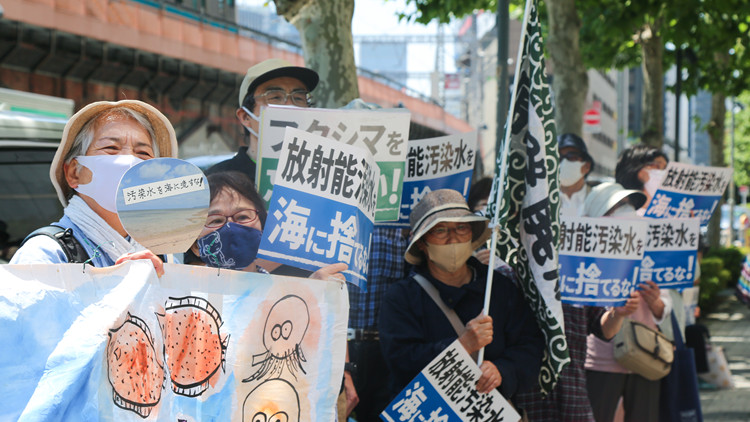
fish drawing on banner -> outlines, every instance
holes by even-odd
[[[113,400],[115,405],[123,409],[132,411],[144,418],[148,417],[152,411],[159,403],[165,378],[163,366],[159,361],[151,331],[143,320],[128,313],[126,319],[119,327],[110,330],[107,351],[108,378],[113,391]]]
[[[280,377],[285,367],[296,380],[298,371],[306,373],[301,363],[306,361],[301,345],[309,326],[310,315],[306,302],[299,296],[290,294],[277,301],[273,306],[267,316],[263,332],[263,345],[267,351],[253,355],[252,366],[260,366],[254,374],[242,381],[249,382],[260,379],[270,374],[270,377]]]
[[[193,296],[179,297],[171,297],[166,301],[164,314],[156,314],[163,334],[165,359],[169,372],[173,390],[176,394],[188,397],[197,397],[208,389],[209,385],[216,382],[219,368],[225,371],[226,350],[230,336],[221,334],[222,319],[217,310],[205,299]]]

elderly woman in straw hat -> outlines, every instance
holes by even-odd
[[[485,347],[485,360],[481,365],[482,374],[476,388],[482,393],[497,388],[509,400],[516,392],[533,387],[538,377],[543,351],[544,340],[533,315],[521,292],[511,280],[498,272],[494,272],[490,303],[489,316],[482,313],[488,267],[472,257],[472,252],[489,238],[488,219],[472,214],[460,192],[443,189],[427,193],[410,215],[412,238],[405,254],[405,260],[415,266],[409,277],[394,284],[385,295],[381,309],[379,325],[381,343],[386,361],[392,372],[391,392],[394,396],[437,355],[457,338],[469,354],[474,354]]]
[[[614,357],[614,342],[608,342],[589,334],[586,340],[587,344],[585,363],[587,387],[595,421],[609,421],[613,419],[620,399],[622,396],[626,421],[659,421],[659,409],[660,380],[652,381],[629,371],[617,362]],[[646,196],[642,191],[626,189],[618,183],[603,183],[594,187],[584,203],[584,216],[595,217],[639,218],[635,211],[642,207],[646,200]],[[625,310],[605,336],[612,337],[621,328],[624,316],[648,326],[653,329],[670,315],[672,307],[672,301],[667,291],[661,289],[652,280],[641,284],[632,293]]]
[[[96,102],[88,105],[72,116],[65,127],[61,141],[53,160],[50,171],[51,180],[64,207],[64,216],[54,225],[66,230],[62,236],[72,236],[77,244],[81,246],[92,264],[98,267],[110,266],[127,259],[151,259],[159,273],[164,272],[161,260],[128,236],[120,221],[115,208],[116,190],[120,179],[129,168],[141,161],[159,157],[177,157],[177,143],[173,127],[165,116],[152,106],[137,100],[125,100],[117,102]],[[12,262],[18,264],[41,263],[60,263],[76,261],[78,257],[71,258],[61,243],[49,236],[37,235],[29,237],[14,256]]]

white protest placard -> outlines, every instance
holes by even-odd
[[[457,339],[426,366],[386,408],[381,414],[381,419],[390,422],[413,421],[453,422],[472,421],[499,421],[516,422],[521,417],[496,388],[488,393],[480,393],[475,389],[482,372]]]
[[[259,154],[256,181],[260,195],[268,202],[275,184],[275,174],[286,127],[295,128],[345,144],[357,146],[369,152],[374,158],[380,169],[376,221],[392,221],[398,219],[410,122],[410,113],[405,109],[349,110],[332,109],[298,108],[274,105],[262,108],[261,114]]]
[[[695,269],[697,264],[697,250],[700,231],[700,221],[696,218],[684,218],[682,219],[648,219],[649,226],[647,234],[646,249],[640,271],[640,282],[653,281],[662,288],[675,289],[680,289],[693,286],[695,276]]]
[[[438,189],[452,189],[458,191],[467,199],[469,194],[476,156],[477,140],[477,131],[469,133],[409,141],[406,162],[406,173],[403,184],[399,221],[395,222],[384,222],[377,225],[409,228],[409,216],[412,210],[425,194]]]
[[[343,262],[349,266],[345,274],[348,281],[363,287],[367,277],[370,246],[376,208],[377,187],[380,171],[369,152],[360,148],[331,140],[293,128],[287,128],[285,134],[267,218],[258,254],[259,257],[305,269],[315,270],[332,263]]]
[[[261,274],[194,266],[164,264],[164,275],[158,278],[150,261],[140,260],[105,268],[83,267],[79,264],[0,265],[0,300],[11,312],[0,312],[0,340],[4,346],[0,368],[9,377],[4,383],[7,391],[0,407],[0,420],[19,420],[170,421],[332,421],[343,374],[348,312],[347,290],[338,282]]]
[[[675,162],[670,162],[666,168],[664,178],[648,205],[644,216],[652,218],[683,218],[696,217],[700,219],[702,226],[706,226],[721,197],[729,184],[734,170],[728,168],[699,166]]]
[[[562,301],[566,303],[594,306],[622,306],[638,284],[639,267],[645,251],[648,222],[643,219],[633,220],[614,218],[597,218],[561,216],[560,242],[559,257]]]

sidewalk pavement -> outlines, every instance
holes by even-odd
[[[750,308],[735,297],[733,290],[727,290],[722,293],[721,305],[698,321],[708,326],[712,343],[723,347],[735,385],[733,390],[700,390],[700,396],[704,421],[729,421],[746,422],[750,421]]]

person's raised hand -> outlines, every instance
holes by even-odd
[[[152,262],[156,271],[158,277],[164,276],[164,270],[163,261],[159,257],[149,250],[138,251],[140,252],[129,253],[125,254],[118,258],[115,264],[117,265],[127,261],[146,259]]]
[[[344,263],[335,263],[323,267],[319,269],[309,276],[309,278],[323,280],[328,280],[333,279],[338,280],[345,281],[345,275],[342,273],[348,269],[348,265]]]

